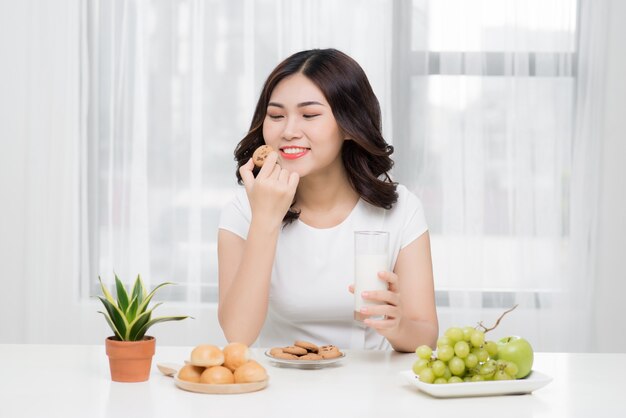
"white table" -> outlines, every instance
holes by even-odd
[[[398,373],[410,368],[415,358],[415,354],[399,354],[394,352],[348,351],[345,359],[337,366],[319,370],[304,370],[277,368],[270,365],[261,350],[254,350],[254,357],[266,367],[270,376],[269,387],[259,392],[236,395],[211,395],[186,392],[175,387],[173,380],[160,374],[156,367],[157,362],[183,363],[193,347],[160,347],[158,343],[150,381],[142,383],[117,383],[110,380],[107,357],[103,346],[17,345],[0,345],[2,362],[0,386],[0,418],[40,417],[136,417],[298,417],[332,418],[337,417],[496,417],[626,417],[626,395],[622,389],[626,372],[626,354],[583,354],[537,353],[534,368],[555,378],[551,383],[529,395],[444,399],[432,398],[404,381]]]

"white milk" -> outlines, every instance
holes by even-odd
[[[354,309],[355,313],[354,318],[363,321],[364,316],[359,313],[361,307],[375,305],[382,303],[363,299],[360,292],[374,290],[387,290],[387,283],[378,277],[378,272],[388,270],[388,259],[387,254],[357,254],[355,258],[355,302]]]

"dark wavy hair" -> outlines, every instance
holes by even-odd
[[[313,49],[295,53],[280,63],[267,78],[259,98],[248,133],[237,145],[234,154],[237,165],[236,173],[239,185],[243,183],[238,169],[250,159],[255,149],[264,144],[263,129],[267,108],[272,92],[279,82],[295,73],[301,73],[313,82],[323,93],[342,132],[350,139],[343,142],[342,151],[342,160],[353,188],[367,202],[377,207],[391,209],[398,198],[396,188],[397,184],[392,181],[388,173],[394,164],[390,156],[393,152],[393,147],[386,142],[382,135],[380,106],[365,73],[358,63],[346,54],[335,49]],[[285,225],[298,218],[300,212],[290,209],[283,219]]]

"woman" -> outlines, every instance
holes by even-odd
[[[249,132],[236,147],[235,156],[238,163],[238,179],[245,187],[222,212],[218,237],[219,281],[219,321],[227,339],[265,347],[286,345],[295,340],[308,340],[318,344],[332,344],[342,347],[382,349],[391,345],[396,351],[409,352],[422,344],[435,345],[438,331],[428,232],[420,200],[403,186],[392,182],[388,174],[393,164],[389,156],[394,151],[382,137],[380,107],[363,70],[352,58],[334,49],[300,51],[280,63],[269,76],[260,95]],[[354,260],[353,235],[355,230],[384,230],[390,233],[389,271],[380,272],[378,277],[388,283],[388,290],[364,292],[363,298],[383,304],[363,308],[360,314],[384,319],[366,318],[363,328],[353,321],[353,290]],[[278,152],[271,152],[260,170],[255,169],[251,157],[255,149],[265,143]]]

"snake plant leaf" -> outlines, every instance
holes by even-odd
[[[143,325],[138,325],[138,323],[142,323],[144,324],[148,322],[151,318],[151,315],[154,310],[159,306],[163,304],[163,302],[158,302],[160,303],[155,304],[152,308],[138,315],[137,316],[134,321],[129,324],[129,330],[128,334],[130,335],[132,333],[132,329],[134,328],[136,332]]]
[[[144,299],[140,305],[137,311],[139,315],[140,314],[143,313],[146,309],[150,301],[154,295],[157,290],[162,287],[168,285],[172,285],[175,283],[169,282],[163,282],[154,288]]]
[[[108,301],[113,304],[117,303],[116,302],[114,298],[113,298],[111,294],[103,283],[100,277],[100,276],[98,277],[103,294]]]
[[[136,340],[140,340],[144,338],[145,334],[150,327],[155,324],[160,322],[173,321],[178,321],[183,320],[191,317],[187,316],[170,316],[166,317],[161,317],[155,318],[151,320],[142,327],[136,335]]]
[[[144,285],[142,280],[141,279],[139,273],[137,279],[138,280],[139,280],[141,284],[142,293],[143,299],[145,299],[148,293],[146,287]]]
[[[142,281],[140,277],[140,275],[138,275],[133,286],[132,291],[132,297],[137,299],[139,305],[142,302],[145,296],[145,289]]]
[[[104,305],[106,309],[110,319],[112,321],[120,336],[125,336],[128,324],[124,315],[116,305],[110,302],[106,299],[99,296],[98,297]]]
[[[97,311],[100,313],[104,316],[108,324],[113,331],[116,337],[120,340],[124,340],[124,339],[117,329],[107,314],[101,311]]]
[[[117,294],[118,306],[122,312],[126,312],[129,302],[129,300],[127,292],[123,284],[115,273],[115,279]]]
[[[149,310],[139,315],[130,325],[129,329],[127,333],[128,335],[128,339],[132,341],[137,341],[137,335],[144,325],[148,323],[151,319],[152,311],[162,303],[159,303]]]
[[[129,324],[133,324],[132,323],[136,317],[138,305],[138,301],[136,297],[134,295],[133,297],[127,308],[125,312],[125,315]]]

